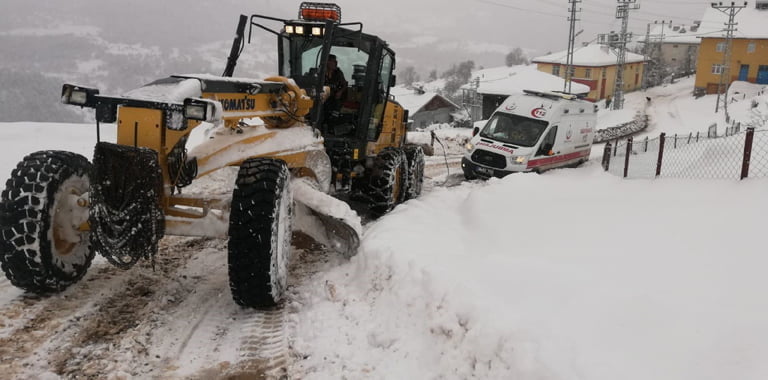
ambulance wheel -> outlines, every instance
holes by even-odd
[[[89,243],[88,232],[79,229],[88,219],[87,203],[81,196],[88,194],[90,185],[89,174],[92,166],[85,157],[75,153],[60,151],[40,151],[26,156],[13,171],[0,198],[0,230],[2,237],[0,244],[0,265],[11,283],[15,286],[30,292],[41,294],[61,291],[83,278],[95,255]]]
[[[241,165],[233,194],[230,215],[228,254],[229,280],[233,298],[236,303],[243,306],[258,308],[276,306],[283,298],[287,287],[288,263],[290,255],[291,243],[293,203],[291,190],[289,169],[284,161],[264,158],[248,159]]]
[[[387,148],[378,154],[375,158],[371,176],[367,188],[367,192],[370,199],[370,204],[369,208],[373,217],[380,217],[392,209],[399,203],[403,201],[405,196],[405,186],[407,182],[407,160],[402,150],[394,148]]]
[[[417,198],[422,193],[424,176],[425,156],[424,152],[421,146],[414,145],[410,145],[403,148],[407,159],[408,173],[407,189],[405,195],[405,200]]]

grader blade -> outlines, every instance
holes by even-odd
[[[292,185],[294,200],[298,207],[297,213],[296,228],[325,244],[330,248],[340,253],[347,258],[354,256],[359,248],[362,231],[361,218],[350,208],[348,204],[316,189],[308,180],[301,178],[293,179]],[[302,210],[302,206],[307,210]]]

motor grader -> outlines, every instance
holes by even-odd
[[[301,3],[298,19],[282,19],[261,15],[241,16],[223,75],[176,75],[161,79],[120,96],[102,96],[97,89],[65,83],[62,90],[62,103],[96,109],[96,143],[92,162],[78,154],[62,151],[39,151],[26,156],[13,171],[0,200],[0,265],[13,285],[33,293],[60,292],[83,277],[96,252],[118,267],[128,269],[142,259],[153,259],[158,250],[158,241],[165,235],[198,236],[228,238],[228,271],[233,299],[243,307],[268,307],[278,304],[284,295],[296,211],[301,208],[324,228],[329,241],[342,253],[353,255],[359,244],[360,219],[348,204],[331,195],[363,200],[372,215],[381,215],[404,200],[419,195],[423,179],[424,156],[419,147],[405,145],[407,112],[388,95],[394,83],[395,54],[380,37],[364,33],[362,23],[341,23],[341,10],[336,4]],[[279,75],[261,80],[233,77],[238,58],[246,44],[245,27],[249,43],[254,29],[266,30],[278,37]],[[352,79],[340,106],[330,112],[323,107],[330,91],[324,74],[330,54],[334,54]],[[229,195],[181,192],[202,177],[230,167],[238,168],[233,189]],[[186,149],[192,130],[206,129],[204,142]],[[116,127],[116,142],[100,141],[103,124]],[[277,23],[276,30],[264,24]]]

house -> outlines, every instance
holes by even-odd
[[[696,21],[692,24],[653,24],[647,35],[640,36],[636,41],[642,44],[648,44],[644,48],[644,52],[649,61],[657,63],[664,69],[662,73],[656,72],[646,72],[649,76],[669,74],[675,77],[685,76],[695,73],[697,56],[700,43],[700,21]],[[650,78],[652,83],[659,83],[664,78]]]
[[[417,84],[413,89],[409,89],[402,87],[398,87],[392,88],[390,92],[398,103],[409,112],[409,130],[421,129],[433,124],[450,123],[454,121],[454,115],[462,108],[441,95],[434,92],[425,91],[422,86]]]
[[[522,94],[524,90],[549,91],[564,91],[565,79],[537,70],[536,65],[520,65],[510,67],[506,66],[479,70],[474,72],[472,82],[462,87],[465,103],[474,105],[474,107],[467,107],[470,111],[473,120],[488,119],[495,109],[510,95]],[[586,95],[591,90],[588,86],[572,82],[571,93],[579,95]]]
[[[594,101],[613,96],[616,75],[618,68],[617,62],[618,58],[616,52],[605,45],[597,44],[589,44],[573,50],[573,81],[587,86],[591,89],[586,99]],[[644,73],[644,57],[630,52],[626,52],[624,71],[624,91],[628,92],[642,88],[642,80]],[[564,77],[567,63],[567,51],[563,51],[535,58],[531,61],[536,64],[539,71],[550,73],[556,76]]]
[[[723,79],[725,88],[733,81],[738,80],[761,84],[768,84],[768,26],[768,0],[757,0],[755,4],[749,4],[736,15],[734,21],[738,24],[733,35],[730,63],[730,76]],[[724,25],[728,20],[728,15],[714,8],[708,8],[703,16],[700,30],[702,35],[697,62],[695,86],[694,92],[698,94],[711,94],[718,93],[718,86],[720,82],[721,74],[724,70],[723,61],[726,49],[726,42]]]

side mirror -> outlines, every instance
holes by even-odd
[[[393,74],[389,83],[389,87],[394,87],[396,84],[396,75]]]
[[[474,127],[472,131],[472,137],[473,137],[478,134],[480,129],[478,128],[480,127]]]

